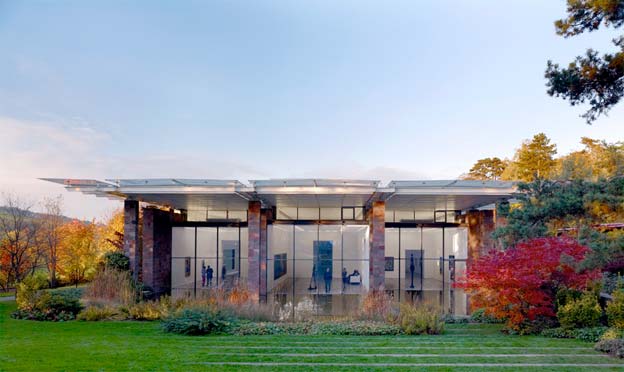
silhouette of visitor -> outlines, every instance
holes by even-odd
[[[325,286],[325,292],[328,293],[331,291],[331,287],[332,275],[330,268],[327,268],[324,274]]]
[[[346,289],[346,285],[347,285],[349,279],[347,269],[343,267],[341,275],[342,277],[342,289],[343,291]]]
[[[209,264],[206,270],[207,284],[209,287],[212,286],[213,272],[214,271]]]

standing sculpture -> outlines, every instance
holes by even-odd
[[[317,289],[316,276],[316,264],[313,264],[312,270],[312,274],[309,285],[308,290],[315,290]]]
[[[414,273],[415,269],[414,258],[413,254],[410,254],[410,266],[409,266],[411,278],[411,283],[410,288],[413,289],[414,287]]]

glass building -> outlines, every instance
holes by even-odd
[[[439,303],[448,313],[465,314],[469,310],[466,296],[452,285],[464,271],[469,260],[495,246],[489,235],[497,223],[494,205],[510,198],[514,189],[512,183],[493,181],[393,181],[386,185],[366,180],[286,179],[256,180],[246,184],[232,180],[168,179],[81,180],[65,179],[45,179],[65,185],[68,190],[124,200],[124,249],[130,258],[133,275],[156,293],[170,293],[174,296],[205,296],[216,290],[228,290],[238,286],[246,287],[258,300],[275,304],[285,318],[299,314],[340,315],[358,307],[363,294],[373,289],[384,290],[401,302],[421,300]]]

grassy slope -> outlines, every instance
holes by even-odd
[[[297,362],[320,363],[610,363],[622,363],[618,360],[605,357],[591,349],[592,345],[574,340],[560,340],[537,337],[505,336],[499,333],[496,325],[452,325],[444,336],[388,337],[326,337],[268,336],[240,337],[226,336],[192,337],[163,334],[156,322],[79,322],[55,323],[11,320],[8,315],[15,306],[14,302],[0,303],[0,371],[125,371],[132,370],[195,371],[226,370],[305,371],[408,370],[404,367],[378,368],[324,366],[228,366],[204,364],[211,362]],[[492,371],[496,370],[515,371],[520,367],[430,367],[429,371]],[[526,371],[594,371],[595,367],[529,367],[520,369]],[[624,363],[621,367],[601,368],[597,370],[624,370]],[[540,357],[523,357],[522,354],[548,354]],[[359,354],[354,356],[327,356],[322,354]],[[396,356],[374,356],[366,354],[403,354]],[[430,356],[410,357],[410,354],[437,354]],[[448,356],[448,354],[470,354],[473,356]],[[494,354],[503,356],[486,356],[482,354]],[[566,354],[559,357],[551,354]]]

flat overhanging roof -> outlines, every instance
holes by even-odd
[[[259,200],[267,207],[299,207],[322,208],[354,206],[365,206],[375,201],[386,201],[386,209],[423,211],[442,210],[468,210],[510,198],[515,190],[513,182],[453,180],[415,180],[393,181],[384,186],[375,180],[323,179],[284,179],[252,180],[248,185],[236,180],[194,179],[108,179],[104,180],[43,178],[43,180],[63,185],[68,191],[77,191],[102,197],[118,199],[130,199],[177,209],[194,210],[246,210],[250,200]]]

